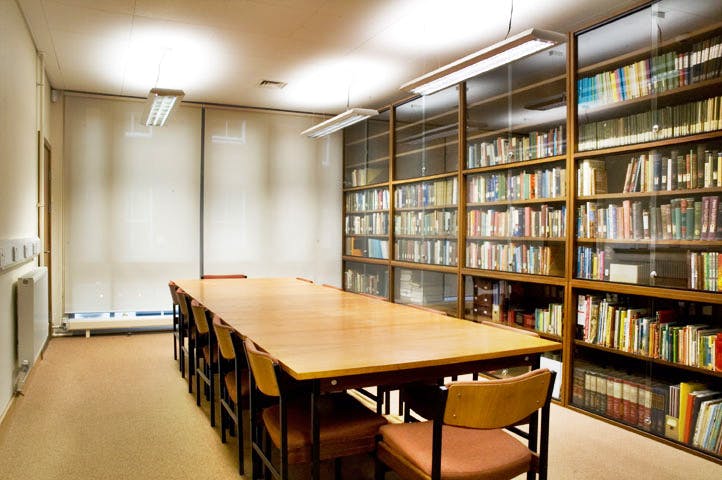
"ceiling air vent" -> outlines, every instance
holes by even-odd
[[[261,80],[258,85],[258,86],[263,88],[280,89],[284,88],[287,84],[287,83],[279,81],[267,80]]]

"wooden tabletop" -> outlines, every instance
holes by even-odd
[[[185,291],[241,334],[249,337],[278,360],[289,374],[298,380],[322,379],[441,366],[546,352],[561,349],[559,343],[412,308],[293,279],[279,278],[256,279],[184,280],[175,281]]]

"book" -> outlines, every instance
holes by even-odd
[[[691,410],[687,407],[690,402],[690,395],[692,392],[704,389],[704,385],[698,382],[681,382],[679,385],[679,418],[677,431],[678,435],[677,441],[686,442],[687,424],[691,415]]]
[[[697,422],[702,402],[706,400],[713,400],[718,398],[722,398],[722,392],[711,390],[702,390],[691,392],[688,399],[688,411],[689,419],[685,427],[685,443],[692,443],[695,434],[698,435],[697,431],[698,427]],[[705,428],[704,424],[701,428]]]

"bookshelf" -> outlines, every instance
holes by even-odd
[[[543,359],[543,364],[558,371],[561,384],[553,397],[563,405],[722,464],[719,438],[722,427],[722,391],[722,53],[722,4],[710,1],[687,3],[684,12],[666,0],[643,5],[568,35],[568,42],[500,67],[429,96],[409,98],[389,106],[377,123],[345,132],[345,241],[354,240],[353,248],[344,250],[344,288],[401,303],[423,305],[469,321],[502,324],[561,342],[561,352]],[[389,202],[376,210],[367,202],[360,213],[351,204],[359,195],[376,196],[386,195]],[[384,255],[374,259],[363,239],[378,235],[389,243]],[[374,160],[381,164],[384,173],[352,174]]]
[[[715,365],[716,350],[722,359],[722,334],[717,346],[717,333],[722,332],[719,259],[721,250],[717,231],[722,165],[722,127],[719,95],[721,83],[719,55],[722,51],[722,10],[717,9],[699,16],[687,16],[665,1],[647,5],[574,35],[574,116],[577,137],[572,149],[573,246],[568,317],[577,316],[567,340],[572,389],[567,405],[722,463],[714,417],[722,402],[722,375]]]
[[[362,187],[368,185],[388,183],[389,177],[389,110],[387,109],[377,116],[348,127],[344,131],[344,188]]]
[[[398,184],[394,186],[394,244],[395,260],[418,263],[449,266],[456,266],[458,262],[457,242],[458,230],[458,180],[456,174],[451,176],[443,176],[430,180],[419,182]]]

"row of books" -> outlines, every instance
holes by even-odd
[[[564,125],[560,125],[543,132],[533,131],[525,135],[517,135],[499,136],[493,141],[476,142],[468,144],[467,153],[467,168],[483,167],[561,155],[565,153]]]
[[[375,238],[346,237],[346,255],[361,256],[370,258],[389,259],[388,240]]]
[[[389,217],[387,212],[375,212],[361,215],[347,215],[345,218],[345,233],[348,235],[388,235],[389,229]]]
[[[400,303],[407,303],[419,305],[438,304],[446,303],[453,294],[447,296],[447,292],[449,285],[454,292],[456,291],[456,284],[448,285],[444,280],[444,274],[437,272],[433,272],[411,269],[400,268],[397,270],[398,286],[398,298],[395,300]]]
[[[344,283],[346,290],[358,293],[363,293],[383,297],[387,297],[388,293],[388,274],[375,273],[371,273],[355,270],[352,268],[347,268],[344,273]]]
[[[717,292],[722,292],[722,252],[711,251],[713,252],[687,252],[687,262],[689,267],[688,288],[698,290]]]
[[[458,201],[458,182],[456,177],[446,179],[410,184],[404,184],[396,187],[394,194],[396,208],[417,208],[456,205]]]
[[[566,211],[566,206],[552,206],[544,204],[535,208],[530,206],[518,207],[511,206],[504,210],[486,209],[470,209],[467,213],[467,235],[472,236],[504,237],[512,236],[519,237],[556,238],[565,237]]]
[[[592,238],[622,240],[711,240],[722,239],[722,211],[719,207],[719,195],[712,195],[700,198],[688,197],[671,199],[666,203],[656,206],[640,201],[624,200],[620,203],[600,204],[596,202],[584,202],[577,207],[577,233],[579,238]]]
[[[527,200],[545,198],[559,198],[565,196],[566,190],[565,167],[554,167],[553,168],[531,172],[523,171],[513,174],[509,172],[498,172],[469,176],[467,182],[467,202],[476,203],[502,201]]]
[[[395,235],[438,235],[457,236],[457,209],[451,210],[413,211],[403,211],[399,212],[395,215],[394,224]]]
[[[585,279],[668,287],[683,288],[687,287],[690,270],[684,251],[662,252],[643,250],[636,253],[632,250],[617,250],[609,246],[602,248],[596,247],[578,246],[576,251],[577,255],[576,264],[576,278]]]
[[[577,195],[581,196],[585,196],[601,194],[608,192],[606,164],[605,160],[593,159],[585,159],[579,165],[577,172]]]
[[[370,210],[387,210],[389,207],[389,192],[388,188],[378,188],[352,192],[348,192],[345,194],[346,212],[360,212]]]
[[[709,389],[702,384],[691,382],[681,382],[677,384],[663,383],[615,369],[602,367],[578,360],[574,367],[572,400],[573,404],[615,420],[652,433],[718,455],[722,454],[722,392]]]
[[[347,173],[349,182],[351,187],[363,186],[369,184],[385,182],[388,178],[388,168],[376,168],[368,167],[366,168],[354,169],[349,173]]]
[[[699,153],[693,149],[683,154],[673,151],[668,155],[663,155],[657,152],[652,152],[632,158],[628,164],[622,193],[634,192],[674,191],[678,189],[690,189],[722,187],[722,151],[704,151]]]
[[[562,336],[563,305],[558,303],[554,303],[545,308],[536,308],[534,312],[534,321],[533,328],[540,332]]]
[[[426,239],[397,239],[395,242],[395,260],[437,265],[456,266],[458,257],[457,246],[457,241],[448,239],[438,239],[434,240]]]
[[[485,241],[483,242],[469,241],[466,247],[466,266],[470,268],[541,275],[548,275],[553,274],[551,267],[553,254],[563,257],[561,251],[553,252],[551,247],[532,245],[525,243],[501,243]]]
[[[722,97],[718,96],[694,102],[673,106],[662,107],[654,111],[643,112],[622,117],[581,124],[579,126],[578,151],[586,151],[660,140],[713,131],[718,130],[722,124]]]
[[[669,90],[720,76],[720,71],[722,52],[722,44],[719,35],[701,42],[695,43],[691,51],[681,52],[671,51],[622,66],[614,70],[602,72],[590,77],[586,77],[578,79],[578,102],[580,106],[603,105],[654,94],[659,94]]]
[[[646,307],[630,306],[627,301],[619,301],[618,295],[608,294],[604,296],[592,294],[579,294],[577,306],[577,323],[583,332],[583,341],[648,357],[710,370],[722,371],[722,326],[711,326],[694,322],[698,320],[692,316],[681,319],[676,311],[669,309],[658,309],[652,312]]]

